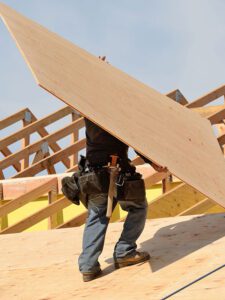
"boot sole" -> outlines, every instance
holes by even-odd
[[[148,257],[144,257],[141,259],[137,261],[133,262],[129,261],[125,262],[114,262],[114,266],[116,270],[117,269],[125,267],[134,265],[147,261],[149,261],[150,257],[149,255]]]
[[[89,273],[91,274],[86,273],[88,274],[83,274],[83,281],[86,282],[91,281],[95,279],[101,275],[102,271],[100,269],[99,271],[95,273]]]

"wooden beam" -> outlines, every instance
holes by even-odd
[[[22,139],[28,135],[40,130],[40,127],[46,126],[64,117],[69,114],[74,110],[68,106],[65,107],[57,111],[56,112],[36,121],[31,123],[31,124],[16,132],[11,135],[0,140],[0,149],[1,149],[13,143]],[[49,134],[45,131],[46,134],[48,135]]]
[[[83,139],[71,145],[66,148],[59,151],[53,154],[52,155],[41,160],[35,164],[20,172],[13,176],[12,178],[24,177],[33,176],[46,169],[50,166],[52,166],[58,162],[62,160],[63,157],[67,157],[75,152],[80,150],[84,148],[86,143],[85,139]]]
[[[61,181],[63,177],[68,176],[72,176],[73,172],[69,173],[62,173],[58,174],[41,176],[29,177],[25,177],[10,179],[0,180],[0,184],[2,184],[4,188],[3,189],[3,199],[5,200],[9,200],[14,199],[26,193],[30,190],[30,187],[36,187],[39,185],[44,183],[53,178],[56,178],[58,182],[58,189],[60,192],[61,188]],[[142,166],[137,166],[137,172],[141,173],[145,181],[146,187],[149,187],[155,183],[161,181],[163,177],[167,176],[167,174],[157,172],[152,168],[148,165],[147,164]],[[161,173],[161,177],[159,176]]]
[[[207,210],[214,206],[215,206],[215,202],[207,198],[204,199],[192,206],[178,214],[177,216],[182,216],[205,213]]]
[[[204,95],[192,102],[186,105],[186,107],[190,108],[194,108],[203,106],[211,102],[220,97],[225,95],[225,85],[223,85],[210,92],[205,95]]]
[[[47,154],[45,151],[44,153],[42,149],[41,149],[37,151],[34,158],[32,162],[32,165],[36,163],[45,157],[46,157],[46,153],[48,157],[50,155],[48,151]]]
[[[8,227],[8,216],[6,215],[1,217],[0,218],[0,231]],[[3,199],[3,185],[4,184],[0,183],[0,209],[3,204],[4,204]]]
[[[49,229],[52,229],[57,227],[58,225],[63,223],[63,214],[62,210],[58,211],[57,212],[57,213],[50,215],[49,219],[48,220]],[[48,194],[48,198],[49,204],[50,205],[55,202],[57,201],[58,187],[57,183]]]
[[[153,218],[164,217],[175,216],[185,210],[197,203],[205,198],[205,196],[186,184],[185,183],[181,183],[180,185],[160,196],[151,202],[148,207],[148,218]]]
[[[86,210],[84,213],[82,213],[68,221],[60,225],[55,229],[58,229],[72,227],[77,227],[83,225],[85,222],[88,214]]]
[[[37,131],[41,137],[44,137],[49,135],[48,131],[46,130],[44,126],[40,126],[37,130]],[[61,148],[57,143],[52,143],[50,146],[50,148],[54,151],[52,152],[56,152],[62,149]],[[63,158],[62,162],[67,168],[69,164],[69,162],[68,158]],[[33,122],[37,121],[37,118],[33,115],[35,114],[31,113]]]
[[[1,130],[17,122],[22,120],[24,118],[25,114],[28,110],[28,108],[25,108],[18,112],[10,116],[9,116],[2,120],[0,120],[0,130]]]
[[[40,150],[44,145],[44,149],[48,148],[49,146],[58,140],[66,136],[75,130],[77,130],[83,127],[84,123],[83,118],[81,118],[76,120],[72,123],[63,128],[44,137],[36,142],[17,152],[7,157],[0,162],[0,169],[4,169],[12,164],[17,162],[24,158],[25,156],[30,155]],[[36,162],[38,158],[37,158],[33,161]]]
[[[57,185],[57,180],[54,178],[42,183],[29,191],[25,194],[19,197],[0,207],[0,217],[3,217],[13,211],[17,209],[35,199],[52,189],[53,186]]]
[[[11,149],[10,151],[8,148],[9,147],[5,147],[0,150],[2,154],[6,157],[12,155]],[[12,165],[17,172],[21,171],[21,165],[18,161],[12,164]]]
[[[29,111],[31,113],[32,123],[24,128],[7,137],[3,138],[0,142],[0,150],[17,141],[22,139],[36,131],[43,137],[48,135],[47,131],[44,127],[60,119],[73,112],[75,111],[70,107],[68,106],[65,107],[39,120],[36,120],[36,117]],[[54,152],[61,150],[61,148],[58,144],[53,142],[50,146]],[[69,168],[70,164],[70,162],[68,158],[62,158],[62,162],[64,163],[67,168]]]
[[[171,91],[171,92],[167,94],[167,96],[174,100],[176,102],[182,105],[184,105],[188,104],[188,102],[186,98],[184,96],[180,91],[181,90],[177,89],[173,91]]]
[[[29,155],[26,155],[22,161],[21,164],[21,170],[23,170],[29,166]],[[22,140],[22,149],[23,149],[29,145],[30,143],[30,134],[27,134]],[[25,118],[22,120],[23,124],[23,128],[24,127],[28,126],[31,122],[31,118],[29,117],[30,118]]]
[[[79,137],[79,128],[76,128],[73,132],[71,136],[71,144],[72,144],[77,141],[78,141]],[[78,152],[74,154],[70,157],[70,167],[72,167],[78,164]],[[71,114],[72,120],[73,123],[77,118],[75,114],[73,113]]]
[[[191,108],[191,110],[196,112],[203,117],[207,118],[210,117],[210,116],[215,114],[222,110],[224,107],[225,109],[225,105],[218,105],[216,106],[210,106],[194,108]]]
[[[221,146],[225,144],[225,133],[222,134],[218,137],[218,141]]]
[[[0,182],[3,186],[3,199],[6,200],[12,200],[21,196],[25,194],[30,191],[31,187],[34,188],[44,183],[45,183],[51,179],[55,179],[57,180],[58,190],[61,191],[61,181],[63,177],[68,176],[72,176],[73,173],[61,173],[59,174],[49,175],[30,177],[24,177],[20,178],[10,179],[1,180]]]
[[[64,197],[63,197],[49,205],[45,208],[44,208],[28,217],[7,228],[0,232],[0,234],[16,233],[21,232],[26,229],[34,225],[44,219],[54,214],[72,204],[71,203],[71,202]]]
[[[2,170],[0,170],[0,180],[5,179],[4,175]]]
[[[172,189],[173,188],[172,185],[172,175],[168,174],[169,175],[165,177],[162,181],[162,192],[165,193]]]
[[[209,117],[208,115],[208,120],[210,121],[212,125],[215,124],[219,123],[225,119],[225,107],[221,108],[218,112],[214,113],[212,113]]]

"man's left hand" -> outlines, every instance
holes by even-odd
[[[161,166],[152,162],[151,166],[158,172],[167,172],[168,171],[167,167],[163,166]]]

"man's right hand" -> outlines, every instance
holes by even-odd
[[[152,162],[151,165],[157,172],[167,172],[168,171],[167,167],[163,166],[161,166]]]

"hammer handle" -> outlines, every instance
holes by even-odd
[[[107,208],[106,217],[110,218],[112,214],[113,206],[113,202],[115,187],[115,183],[118,172],[117,168],[113,168],[115,169],[111,169],[110,174],[110,182],[108,195]]]

